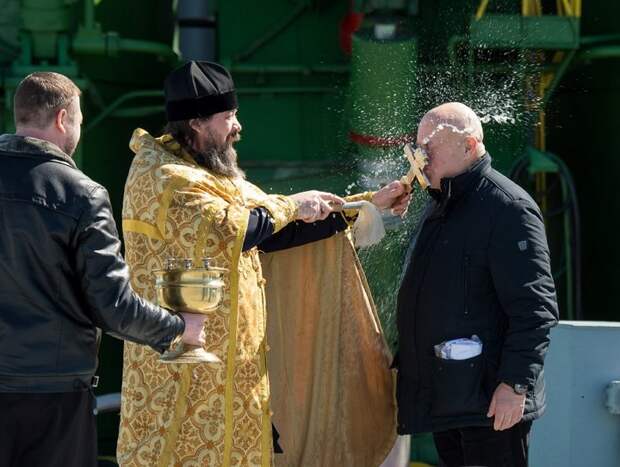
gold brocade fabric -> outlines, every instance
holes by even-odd
[[[280,334],[271,332],[274,373],[271,377],[278,413],[274,417],[288,458],[272,455],[271,398],[267,367],[265,281],[257,248],[241,252],[250,209],[259,206],[268,209],[277,232],[296,217],[296,205],[289,197],[266,194],[247,181],[218,177],[196,165],[168,134],[156,139],[141,129],[135,131],[129,147],[136,153],[127,179],[122,213],[126,258],[130,268],[132,286],[144,298],[155,301],[154,270],[163,268],[166,258],[212,258],[212,265],[228,269],[222,305],[206,319],[206,350],[215,353],[224,362],[220,364],[163,364],[149,347],[125,343],[121,417],[117,453],[120,466],[237,466],[268,467],[275,464],[306,466],[377,466],[393,444],[394,408],[388,358],[372,303],[354,252],[344,233],[314,244],[269,255],[268,261],[271,277],[269,287],[270,321],[282,330]],[[292,298],[314,296],[307,323]],[[294,336],[306,336],[299,350]],[[358,454],[367,456],[360,464]],[[281,359],[288,353],[293,360]],[[323,291],[319,284],[330,284]]]
[[[262,256],[263,272],[267,280],[268,338],[271,349],[268,355],[273,421],[281,435],[280,443],[285,453],[274,456],[277,467],[320,467],[333,466],[378,467],[385,458],[395,442],[396,408],[393,395],[394,381],[389,367],[391,359],[363,272],[349,238],[343,232],[326,240]]]
[[[157,353],[146,347],[129,343],[125,343],[121,417],[117,454],[121,466],[270,466],[272,447],[268,381],[265,360],[265,329],[264,281],[257,249],[241,253],[250,209],[260,205],[267,209],[275,221],[276,232],[295,218],[296,204],[287,197],[266,194],[248,182],[214,176],[191,161],[175,141],[166,135],[156,140],[141,129],[135,131],[130,146],[136,154],[127,179],[122,216],[127,260],[134,289],[146,299],[155,300],[153,271],[162,268],[168,257],[193,258],[211,257],[215,266],[229,269],[222,305],[206,321],[206,349],[222,359],[223,364],[161,364]]]

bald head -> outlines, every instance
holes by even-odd
[[[482,143],[484,135],[481,122],[479,118],[471,108],[459,102],[450,102],[438,106],[426,113],[421,122],[426,121],[437,129],[447,128],[462,134],[473,136],[478,142]]]
[[[434,108],[425,114],[420,123],[418,130],[417,144],[427,151],[429,162],[425,171],[433,188],[440,188],[440,182],[442,178],[454,177],[465,171],[486,153],[483,141],[483,130],[480,120],[473,110],[461,103],[453,102],[443,104]]]

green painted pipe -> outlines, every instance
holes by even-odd
[[[163,112],[163,105],[153,105],[149,106],[139,106],[126,108],[122,109],[118,109],[109,114],[111,117],[120,118],[133,118],[142,117],[150,115],[158,114]]]
[[[609,34],[606,35],[582,36],[579,40],[580,46],[611,42],[620,42],[620,34]]]
[[[94,4],[94,0],[84,0],[84,25],[85,29],[90,30],[95,30],[95,19]]]
[[[142,90],[129,92],[120,96],[104,109],[85,126],[84,134],[88,133],[105,119],[109,117],[130,118],[140,117],[164,112],[163,91],[159,90]],[[237,94],[241,95],[264,94],[326,94],[339,92],[339,88],[333,87],[303,86],[292,86],[290,87],[248,87],[236,89]],[[132,100],[145,98],[156,98],[162,101],[161,105],[139,106],[121,108],[123,105]]]
[[[166,44],[149,41],[130,39],[123,39],[121,38],[119,42],[119,50],[122,52],[128,52],[141,53],[155,55],[168,59],[178,60],[178,56],[169,45]]]
[[[153,55],[176,61],[178,58],[176,54],[169,45],[155,42],[131,39],[123,39],[118,34],[111,32],[103,34],[91,34],[87,31],[83,30],[76,35],[72,47],[74,53],[80,55],[96,55],[117,56],[121,53],[140,53]]]
[[[349,65],[341,65],[337,64],[329,65],[313,65],[309,66],[301,65],[282,65],[260,64],[239,64],[232,65],[230,69],[232,74],[300,74],[304,75],[319,74],[345,74],[349,73],[350,69]]]
[[[580,51],[577,58],[580,62],[592,60],[596,59],[619,58],[620,56],[620,45],[609,45],[605,46],[598,46]]]
[[[280,87],[244,87],[236,89],[236,93],[240,95],[261,94],[327,94],[340,92],[340,89],[336,87],[314,86],[292,86],[286,87],[282,86]]]
[[[128,101],[141,98],[159,98],[163,100],[163,90],[142,90],[140,91],[135,91],[129,92],[120,96],[116,99],[85,126],[83,133],[86,134],[96,127],[99,123],[112,114],[123,104]],[[163,111],[163,102],[161,107]]]

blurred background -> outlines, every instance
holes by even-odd
[[[314,188],[345,194],[376,188],[405,174],[409,166],[402,153],[404,143],[415,138],[417,122],[429,108],[447,101],[462,101],[474,109],[484,122],[485,142],[497,168],[528,189],[544,211],[563,320],[620,321],[617,233],[620,217],[620,197],[614,187],[620,162],[620,2],[613,0],[541,0],[156,0],[0,0],[0,132],[12,132],[12,95],[21,78],[34,71],[57,71],[70,77],[83,89],[84,135],[75,158],[83,171],[109,189],[118,223],[123,189],[131,157],[127,142],[137,126],[159,135],[165,123],[162,86],[165,75],[185,59],[217,60],[231,70],[239,97],[243,139],[238,145],[240,163],[252,181],[266,190],[283,194]],[[390,345],[395,345],[394,320],[395,295],[411,231],[427,198],[417,192],[406,220],[387,218],[388,242],[360,253]],[[114,394],[120,391],[122,343],[106,336],[100,352],[100,394]],[[99,418],[101,465],[113,465],[119,413],[101,407]],[[411,462],[434,465],[438,462],[429,436],[421,435],[412,439]]]

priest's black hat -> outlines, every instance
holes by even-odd
[[[237,99],[232,78],[229,72],[222,66],[216,63],[204,61],[189,61],[169,74],[165,81],[164,89],[166,104],[166,115],[169,122],[206,117],[221,112],[232,110],[238,107]]]

